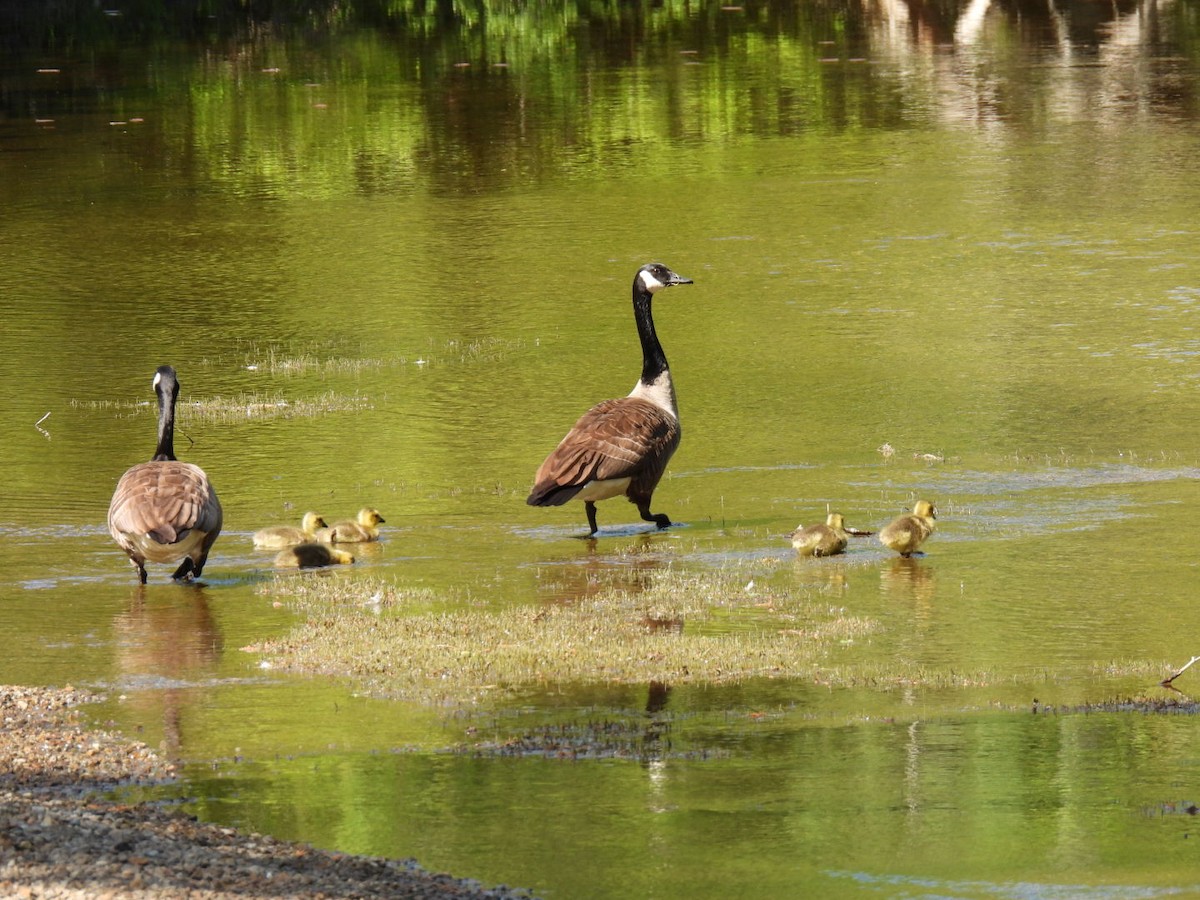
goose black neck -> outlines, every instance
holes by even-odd
[[[633,302],[635,318],[643,353],[643,366],[641,381],[646,384],[652,384],[668,367],[667,358],[656,333],[651,310],[652,293],[644,287],[639,279],[635,281],[633,291]]]
[[[153,461],[174,461],[176,458],[173,447],[174,419],[176,396],[173,384],[158,386],[157,390],[159,411],[158,420],[158,439]]]

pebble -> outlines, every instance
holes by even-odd
[[[97,793],[118,785],[166,783],[176,778],[175,768],[143,744],[116,734],[84,728],[77,706],[100,699],[92,693],[69,686],[58,689],[0,686],[0,896],[41,900],[273,900],[280,898],[391,898],[405,900],[532,900],[531,892],[505,886],[488,888],[474,881],[426,871],[414,861],[347,855],[204,823],[173,809],[163,809],[145,803],[123,804],[97,799]]]

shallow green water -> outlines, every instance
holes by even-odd
[[[104,687],[112,696],[98,714],[179,758],[197,815],[348,851],[415,857],[427,866],[556,897],[903,896],[1141,897],[1194,889],[1197,724],[1193,716],[1066,710],[1130,695],[1165,696],[1154,682],[1195,653],[1199,275],[1195,27],[1186,4],[1148,7],[910,11],[905,7],[665,7],[623,16],[540,10],[468,24],[219,40],[206,47],[96,40],[95,48],[7,55],[0,71],[0,472],[0,680]],[[383,577],[490,606],[571,601],[606,584],[648,585],[663,572],[745,565],[757,580],[797,580],[882,627],[829,661],[871,673],[895,661],[943,674],[979,674],[974,688],[829,687],[772,680],[727,687],[567,685],[467,712],[360,696],[352,683],[281,676],[243,648],[290,629],[294,614],[260,589],[275,578],[249,533],[313,509],[340,518],[369,503],[388,517],[384,541],[336,579]],[[530,509],[523,501],[538,462],[588,404],[629,391],[640,369],[628,298],[633,271],[653,258],[696,280],[656,300],[655,316],[679,389],[684,438],[654,504],[683,526],[648,535],[627,503],[601,504],[599,541],[582,542],[582,508]],[[168,361],[182,379],[180,457],[203,466],[219,489],[227,519],[199,589],[171,585],[162,569],[141,589],[102,525],[116,477],[153,451],[151,375]],[[863,540],[844,559],[793,561],[783,534],[836,508],[858,527],[876,527],[920,496],[938,503],[941,525],[924,558],[900,562]],[[550,732],[603,750],[574,760],[495,748]]]

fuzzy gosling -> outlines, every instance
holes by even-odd
[[[316,540],[322,543],[356,543],[376,541],[380,536],[378,525],[386,522],[377,509],[366,507],[359,511],[355,520],[346,520],[340,521],[329,527],[320,529],[315,534]]]
[[[903,557],[907,558],[917,551],[924,541],[931,536],[935,529],[936,510],[933,504],[924,499],[916,503],[911,514],[902,515],[893,520],[880,531],[878,537],[883,545],[897,552]]]
[[[252,540],[255,547],[261,549],[283,549],[297,544],[314,541],[316,530],[327,527],[325,520],[315,512],[309,511],[304,514],[300,527],[292,526],[276,526],[261,529],[254,533]]]
[[[284,568],[316,568],[339,564],[350,564],[355,561],[354,556],[348,552],[321,543],[305,542],[288,548],[280,552],[274,559],[274,566]]]
[[[829,513],[825,523],[799,528],[790,534],[792,544],[798,555],[821,557],[839,554],[845,551],[848,541],[848,534],[845,529],[843,516],[839,513]]]

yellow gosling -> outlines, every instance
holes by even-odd
[[[903,557],[910,557],[935,530],[936,510],[933,504],[928,501],[922,500],[916,503],[912,513],[897,517],[880,531],[878,537],[883,545],[897,552]]]
[[[350,564],[354,562],[354,556],[348,552],[321,543],[307,542],[290,547],[277,554],[274,561],[275,567],[288,568],[315,568],[338,564]]]
[[[789,535],[798,555],[822,557],[839,554],[845,551],[848,541],[848,534],[845,529],[843,516],[838,513],[830,513],[825,523],[799,528]]]
[[[300,527],[292,526],[277,526],[265,528],[255,532],[252,539],[255,547],[262,549],[282,549],[301,543],[314,541],[316,530],[327,527],[325,520],[315,512],[309,511],[304,514]]]
[[[386,522],[377,509],[371,508],[364,508],[359,511],[355,520],[340,521],[329,527],[318,530],[315,536],[317,541],[324,543],[354,543],[375,541],[379,539],[378,525]]]

